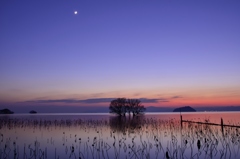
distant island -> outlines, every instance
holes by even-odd
[[[0,114],[13,114],[14,112],[8,109],[2,109],[1,111],[0,109]]]
[[[189,106],[184,106],[186,107],[180,107],[173,110],[173,112],[196,112],[196,110]]]
[[[37,112],[33,110],[32,110],[28,113],[32,114],[36,114]]]

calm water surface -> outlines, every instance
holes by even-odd
[[[167,158],[198,158],[202,159],[209,158],[240,158],[240,128],[234,127],[224,127],[222,131],[221,126],[215,126],[204,124],[185,123],[180,124],[180,113],[150,113],[133,118],[128,116],[120,118],[109,114],[34,114],[36,115],[26,114],[0,115],[0,159],[5,158],[17,158],[21,159],[36,158],[42,159],[49,158],[49,159],[56,158],[64,159],[69,158],[110,158]],[[236,125],[240,125],[240,112],[223,112],[219,113],[207,112],[199,113],[182,113],[183,120],[199,121],[208,123],[210,122],[220,124],[222,117],[224,124]]]

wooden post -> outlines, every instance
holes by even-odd
[[[221,117],[221,129],[223,136],[224,134],[223,123],[223,119]]]
[[[181,128],[182,128],[182,115],[180,115]]]

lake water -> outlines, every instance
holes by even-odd
[[[61,159],[72,158],[81,158],[85,159],[92,158],[104,158],[108,159],[119,158],[117,159],[126,158],[150,158],[197,158],[201,159],[210,158],[240,158],[240,128],[224,126],[222,131],[221,126],[183,122],[181,127],[180,117],[180,113],[149,113],[134,118],[128,116],[119,118],[113,115],[105,114],[25,114],[0,115],[0,159],[5,158],[13,158],[26,159],[30,158],[45,159],[52,159],[57,158]],[[223,123],[227,125],[240,125],[240,112],[202,112],[200,113],[182,113],[183,120],[187,120],[221,124],[220,123],[222,117]]]

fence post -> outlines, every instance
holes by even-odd
[[[180,115],[181,128],[182,128],[182,115]]]
[[[224,134],[223,123],[223,119],[221,117],[221,129],[223,136]]]

